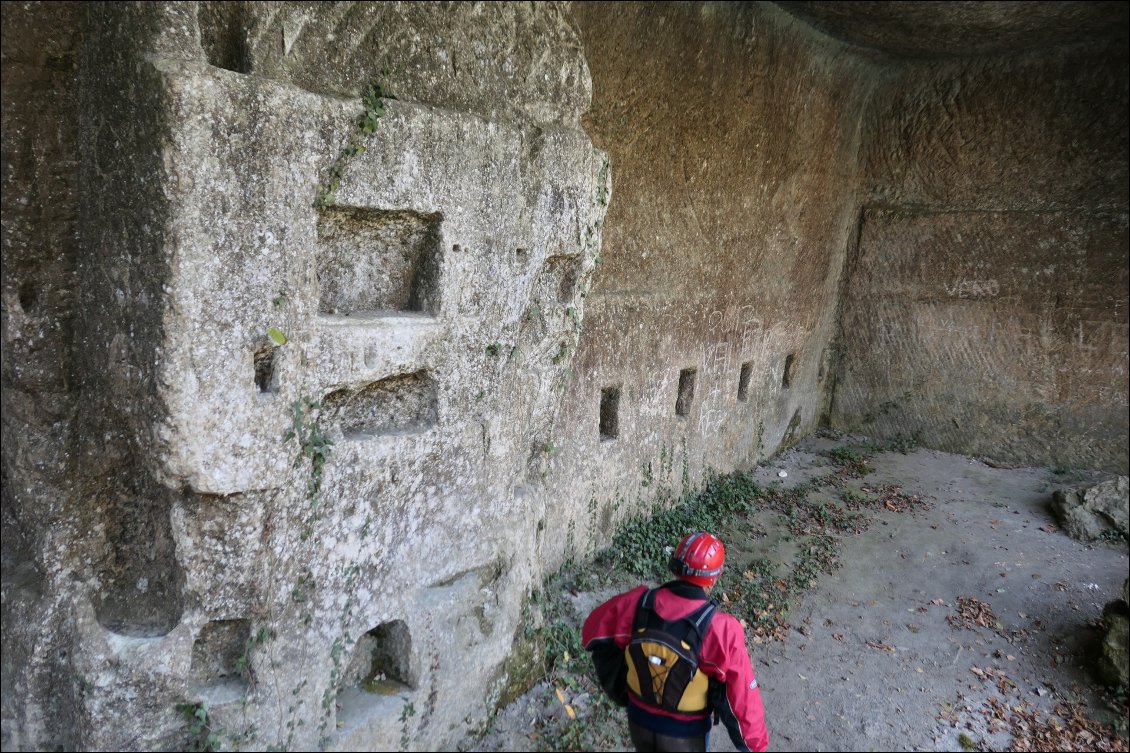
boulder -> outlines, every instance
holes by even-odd
[[[1090,541],[1100,538],[1109,531],[1114,531],[1126,538],[1130,524],[1130,485],[1126,476],[1122,476],[1088,487],[1069,489],[1060,489],[1054,492],[1051,507],[1066,532],[1075,539]]]
[[[1130,602],[1127,598],[1130,579],[1123,583],[1122,599],[1109,602],[1104,609],[1103,617],[1107,631],[1102,642],[1098,668],[1101,679],[1108,684],[1117,687],[1126,687],[1130,681]]]

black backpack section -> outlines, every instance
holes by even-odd
[[[636,611],[632,637],[625,650],[627,661],[631,666],[640,686],[637,693],[642,700],[661,709],[677,712],[684,695],[699,669],[699,652],[718,605],[716,601],[710,600],[684,617],[669,621],[663,619],[654,609],[657,588],[644,592]],[[703,709],[686,709],[683,711],[697,711]]]

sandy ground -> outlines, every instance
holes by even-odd
[[[1106,476],[1035,468],[997,468],[967,457],[920,449],[906,454],[888,451],[872,456],[873,472],[853,484],[894,484],[926,503],[903,512],[878,510],[866,532],[839,538],[839,568],[793,600],[788,637],[749,645],[762,691],[773,751],[855,751],[1007,749],[1013,740],[1015,720],[993,712],[996,702],[1047,718],[1062,702],[1080,703],[1090,718],[1110,725],[1120,714],[1102,703],[1087,663],[1100,635],[1093,625],[1107,602],[1118,598],[1129,568],[1126,543],[1081,544],[1059,531],[1047,506],[1053,489]],[[544,730],[585,722],[587,696],[566,697],[579,718],[568,719],[549,684],[543,682],[499,712],[485,735],[465,741],[463,750],[506,751],[561,748],[564,740]],[[756,471],[759,483],[789,486],[836,470],[821,452],[861,438],[813,438]],[[731,561],[743,555],[766,556],[788,569],[795,545],[767,518],[746,520],[750,534],[743,542],[738,531],[730,533]],[[577,621],[615,589],[572,595]],[[969,599],[981,611],[983,626],[959,619],[959,599]],[[614,719],[610,749],[628,750],[625,723]],[[734,750],[723,728],[715,727],[711,750]]]

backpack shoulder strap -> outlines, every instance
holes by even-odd
[[[709,627],[718,607],[718,602],[714,599],[710,599],[697,609],[682,619],[690,624],[692,629],[692,635],[688,636],[694,638],[694,646],[696,653],[704,640]]]
[[[643,594],[638,602],[634,618],[633,627],[633,632],[637,632],[648,627],[650,622],[651,615],[655,614],[654,607],[656,589],[647,589]]]

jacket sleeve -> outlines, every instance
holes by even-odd
[[[615,597],[597,607],[586,619],[582,628],[582,643],[592,657],[600,685],[613,702],[621,706],[627,706],[627,665],[623,650],[629,640],[636,606],[645,587],[641,587]]]
[[[627,664],[624,650],[620,648],[610,639],[592,641],[587,648],[592,657],[599,683],[606,694],[617,706],[626,707],[628,703],[627,690]]]
[[[710,631],[718,641],[703,658],[704,665],[711,663],[713,667],[704,667],[716,682],[711,683],[710,700],[718,717],[725,725],[735,747],[742,751],[766,751],[769,743],[760,691],[746,647],[744,629],[731,615],[716,615]]]

